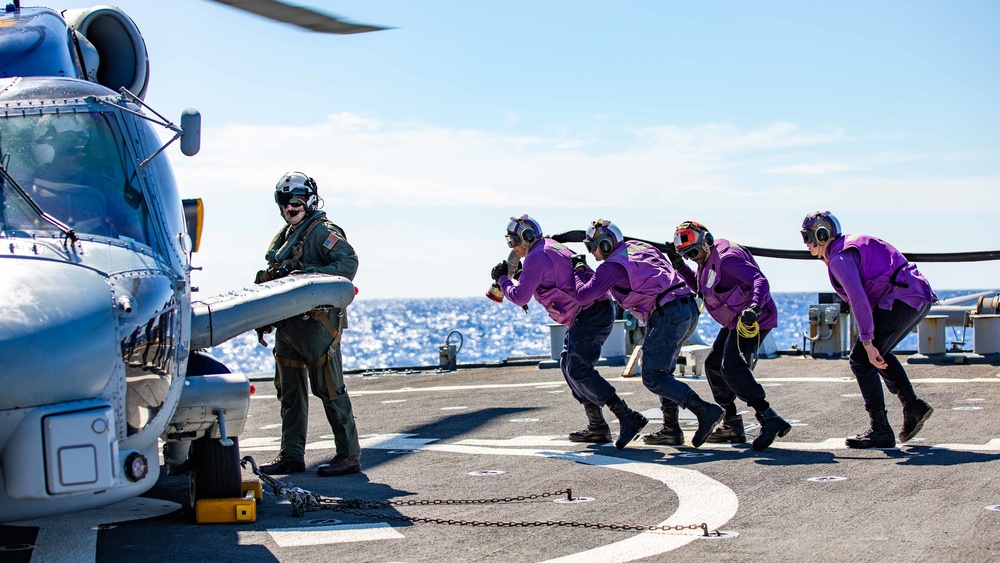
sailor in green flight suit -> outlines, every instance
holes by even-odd
[[[274,381],[281,407],[282,431],[279,455],[270,463],[261,466],[261,471],[268,474],[286,474],[305,470],[304,454],[307,433],[309,389],[321,399],[335,439],[336,456],[316,469],[319,476],[343,475],[360,472],[360,447],[351,402],[344,384],[339,332],[347,327],[341,309],[331,307],[310,312],[280,321],[276,326],[274,353],[276,367]],[[326,213],[318,210],[319,197],[315,181],[301,172],[287,172],[278,182],[275,189],[275,200],[287,225],[274,237],[266,254],[269,269],[258,273],[258,283],[296,273],[319,273],[342,276],[353,280],[358,268],[358,259],[341,228],[327,219]],[[266,345],[259,330],[261,343]]]

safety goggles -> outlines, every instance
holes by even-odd
[[[804,244],[808,245],[812,244],[818,246],[818,242],[815,235],[815,230],[811,229],[801,229],[800,233]]]

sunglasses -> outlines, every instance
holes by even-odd
[[[802,229],[800,232],[804,244],[813,244],[818,246],[818,242],[815,235],[815,231],[811,229]]]

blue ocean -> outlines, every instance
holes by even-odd
[[[459,347],[457,358],[458,364],[483,364],[498,363],[508,358],[549,355],[551,349],[548,325],[552,322],[541,307],[532,301],[527,312],[509,302],[496,303],[484,297],[463,298],[358,299],[348,308],[349,328],[341,339],[345,371],[439,365],[439,347],[447,342]],[[807,316],[809,306],[819,302],[815,292],[774,293],[779,312],[779,325],[772,333],[778,350],[806,349],[803,336],[809,332]],[[262,373],[274,371],[271,349],[259,345],[252,330],[210,350],[214,356],[235,371],[246,373]],[[705,342],[712,343],[720,327],[704,312],[700,318],[698,332]],[[966,342],[965,349],[972,349],[972,330],[948,326],[945,337],[948,342]],[[946,290],[937,292],[940,299],[969,295],[983,290]],[[902,350],[916,350],[917,338],[914,332],[897,347]]]

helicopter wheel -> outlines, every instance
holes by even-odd
[[[222,446],[219,439],[206,436],[193,442],[189,456],[191,464],[189,475],[189,499],[192,509],[200,499],[237,498],[242,496],[242,476],[239,453],[238,437],[232,437],[233,446]]]

